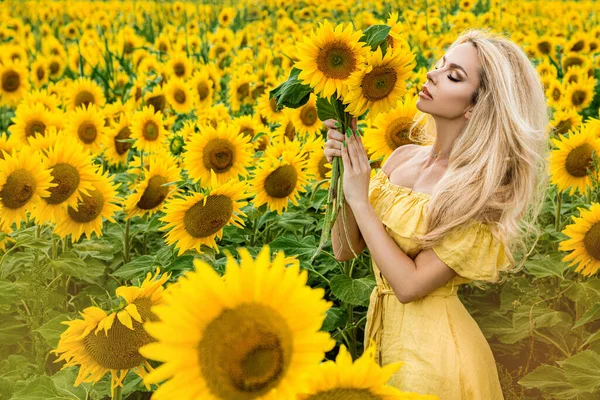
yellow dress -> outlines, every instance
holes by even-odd
[[[476,322],[468,312],[457,296],[457,286],[474,280],[497,281],[499,271],[510,264],[504,252],[504,244],[493,236],[488,225],[473,219],[467,228],[460,227],[452,231],[437,245],[432,248],[439,258],[458,274],[446,285],[415,301],[403,305],[396,297],[373,260],[373,268],[377,284],[370,297],[365,334],[365,350],[369,345],[369,339],[374,340],[377,346],[377,359],[381,366],[398,361],[405,362],[388,383],[405,391],[438,395],[440,400],[504,400],[494,359],[490,346]],[[381,168],[371,180],[369,190],[369,200],[388,233],[405,253],[413,259],[421,250],[420,245],[410,238],[413,231],[420,235],[426,234],[426,206],[432,195],[391,183]]]

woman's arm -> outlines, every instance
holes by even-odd
[[[343,215],[341,209],[333,226],[331,234],[332,245],[335,258],[339,261],[346,261],[354,258],[355,257],[347,241],[343,226]],[[347,203],[343,203],[346,210],[347,227],[351,245],[357,256],[365,249],[366,244],[362,236],[351,207]]]

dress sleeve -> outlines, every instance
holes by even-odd
[[[452,230],[436,245],[431,248],[444,263],[462,277],[471,280],[481,280],[491,282],[498,282],[499,271],[508,267],[510,263],[505,253],[505,247],[502,241],[494,237],[488,225],[478,221],[466,227],[458,227]]]

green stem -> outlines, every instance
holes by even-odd
[[[124,262],[127,263],[129,262],[130,254],[129,234],[130,232],[130,220],[131,219],[127,218],[124,236]]]
[[[355,360],[357,359],[357,354],[356,331],[356,326],[354,325],[353,316],[353,306],[349,304],[347,305],[350,330],[349,335],[350,337],[349,350],[352,356],[352,359]]]
[[[122,386],[117,386],[114,391],[114,393],[112,397],[112,400],[122,400]]]
[[[561,209],[562,199],[562,193],[559,189],[557,197],[557,206],[555,214],[555,230],[558,232],[560,228],[560,220],[561,212],[560,214]]]

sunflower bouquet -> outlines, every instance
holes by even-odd
[[[379,112],[386,112],[393,108],[406,92],[406,83],[415,65],[415,57],[402,34],[400,25],[397,21],[398,16],[394,12],[385,24],[371,26],[363,31],[355,30],[351,23],[334,26],[326,20],[314,31],[296,46],[296,60],[287,80],[274,89],[270,91],[270,98],[275,98],[278,110],[284,107],[297,108],[307,104],[313,92],[317,97],[316,104],[320,120],[333,119],[338,121],[336,126],[349,137],[360,132],[353,132],[351,125],[352,117],[373,119]],[[319,246],[313,255],[312,260],[317,256],[328,241],[330,232],[340,210],[343,215],[343,230],[349,244],[342,183],[343,165],[339,157],[334,157],[333,161],[324,223]]]

